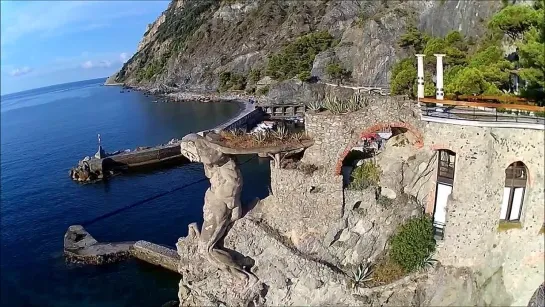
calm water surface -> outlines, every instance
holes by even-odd
[[[176,299],[179,277],[175,274],[135,260],[103,266],[78,266],[66,264],[62,254],[63,236],[68,226],[86,221],[157,194],[200,179],[204,176],[202,165],[192,164],[178,167],[116,177],[105,183],[81,185],[69,180],[68,172],[83,156],[95,154],[97,147],[97,133],[101,134],[103,146],[108,151],[165,143],[172,138],[180,138],[186,134],[210,128],[227,120],[241,110],[239,105],[226,103],[153,103],[154,98],[136,92],[120,93],[120,88],[101,86],[103,79],[61,85],[3,96],[1,103],[1,246],[0,250],[1,306],[160,306],[167,301]],[[111,241],[146,240],[173,247],[179,236],[186,236],[188,223],[202,221],[203,195],[209,183],[203,182],[127,210],[88,226],[88,230],[98,241]],[[242,166],[244,178],[243,201],[268,195],[269,161],[254,159]],[[241,157],[240,162],[246,161],[249,157]]]

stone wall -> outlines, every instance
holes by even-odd
[[[347,151],[351,149],[353,142],[366,133],[378,129],[385,124],[405,126],[413,137],[410,147],[400,147],[393,151],[386,151],[377,157],[376,162],[382,167],[381,186],[412,195],[432,214],[435,200],[438,149],[448,149],[456,153],[454,188],[447,205],[445,237],[439,244],[437,258],[445,265],[456,267],[467,267],[478,273],[477,285],[486,285],[493,276],[501,275],[502,285],[508,293],[502,298],[504,304],[526,305],[536,288],[543,282],[545,249],[542,229],[545,219],[544,195],[545,165],[544,157],[545,137],[543,130],[479,127],[421,122],[416,103],[398,98],[376,97],[370,103],[368,109],[342,115],[333,115],[325,112],[306,115],[306,128],[316,144],[305,151],[304,162],[323,166],[330,174],[330,180],[342,180],[338,174],[338,167]],[[522,161],[530,171],[523,204],[521,222],[516,229],[504,231],[498,230],[505,178],[505,169],[514,161]],[[284,189],[287,182],[283,182],[279,190]],[[273,178],[272,185],[278,184]]]
[[[314,139],[315,145],[305,151],[304,161],[315,164],[322,165],[335,174],[339,174],[340,168],[339,164],[363,133],[376,132],[386,126],[407,128],[415,135],[415,147],[421,147],[421,128],[423,124],[420,120],[420,110],[415,102],[404,97],[367,96],[368,108],[359,111],[341,115],[332,115],[328,111],[314,114],[306,113],[305,118],[305,127],[307,132]]]
[[[544,222],[544,167],[544,132],[539,130],[468,127],[434,123],[428,123],[425,127],[425,150],[431,152],[440,149],[448,149],[456,153],[455,173],[452,193],[447,205],[446,229],[444,241],[439,249],[438,259],[445,265],[465,266],[473,268],[483,273],[484,279],[503,266],[503,276],[506,289],[513,298],[513,305],[526,305],[535,290],[544,281],[544,237],[539,232]],[[505,169],[514,161],[522,161],[530,171],[523,203],[520,228],[503,231],[498,231],[499,219],[505,181]],[[429,192],[428,207],[433,208],[434,191]],[[431,179],[435,180],[435,171]]]
[[[297,246],[303,247],[316,238],[323,238],[332,223],[343,216],[343,197],[341,176],[332,176],[323,167],[310,175],[296,169],[279,169],[271,166],[271,195],[267,198],[253,211],[252,215],[263,219],[272,227],[288,238]]]

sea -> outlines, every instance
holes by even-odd
[[[209,185],[207,180],[176,191],[177,188],[204,178],[202,164],[190,164],[120,175],[99,183],[80,184],[69,179],[69,171],[82,157],[94,155],[98,145],[97,134],[101,135],[101,144],[107,152],[163,144],[174,138],[180,138],[189,133],[212,128],[235,116],[242,110],[241,104],[226,102],[207,103],[195,102],[175,103],[134,91],[123,91],[120,87],[103,85],[105,79],[96,79],[41,88],[2,96],[0,105],[1,139],[0,275],[1,281],[0,306],[160,306],[177,298],[179,275],[161,268],[135,260],[99,266],[69,264],[63,256],[63,237],[69,226],[94,221],[85,227],[98,241],[107,242],[145,240],[175,248],[178,238],[187,234],[187,225],[193,222],[202,223],[203,196]],[[270,180],[269,160],[243,155],[239,159],[244,179],[242,199],[246,203],[256,197],[262,198],[268,195]],[[148,202],[140,201],[171,190],[175,191]]]

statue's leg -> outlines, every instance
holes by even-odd
[[[208,260],[220,268],[228,271],[238,278],[246,281],[246,282],[258,279],[252,274],[247,272],[238,264],[234,261],[229,253],[216,247],[217,242],[223,238],[231,221],[231,212],[223,202],[222,205],[216,204],[218,206],[214,206],[214,214],[207,214],[207,208],[205,208],[205,218],[201,233],[201,238],[206,245],[206,251]],[[205,205],[211,205],[210,203]]]

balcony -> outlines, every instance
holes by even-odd
[[[471,126],[514,128],[521,128],[528,129],[545,130],[545,107],[526,105],[472,102],[445,100],[438,100],[431,98],[420,98],[422,116],[422,120],[432,122],[446,123]]]

